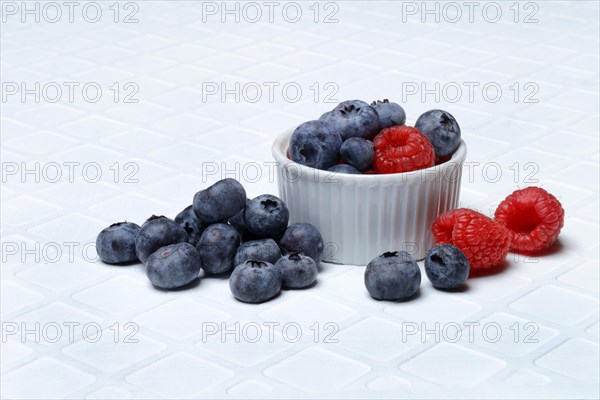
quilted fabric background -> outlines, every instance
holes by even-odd
[[[1,272],[1,398],[289,398],[599,398],[598,208],[599,156],[599,2],[464,2],[227,2],[163,1],[46,3],[2,1],[1,54],[2,267]],[[425,278],[418,299],[400,304],[372,301],[364,289],[362,267],[325,264],[314,289],[285,292],[272,301],[258,305],[241,304],[231,297],[226,279],[204,279],[187,291],[162,292],[152,288],[139,265],[116,267],[96,262],[92,245],[100,229],[120,219],[142,223],[151,213],[173,216],[190,203],[195,192],[226,176],[239,178],[251,196],[278,192],[269,148],[276,134],[333,108],[337,101],[353,98],[372,100],[385,97],[401,103],[412,121],[429,108],[447,108],[460,123],[468,151],[460,204],[491,214],[498,202],[514,189],[534,184],[547,188],[562,200],[567,216],[560,242],[548,254],[535,258],[510,255],[507,269],[500,274],[471,280],[467,291],[449,294],[434,290]]]

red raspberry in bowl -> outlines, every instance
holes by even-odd
[[[474,210],[461,208],[449,211],[439,216],[432,226],[432,231],[436,244],[449,243],[459,248],[465,255],[469,261],[471,271],[481,271],[498,265],[505,259],[510,247],[511,239],[509,231],[503,226],[492,219]]]
[[[508,228],[512,239],[511,249],[526,254],[536,253],[550,246],[556,240],[564,223],[564,211],[560,202],[551,194],[541,188],[534,186],[515,191],[502,201],[495,212],[495,220]]]
[[[429,139],[417,129],[409,126],[394,126],[383,129],[373,140],[375,150],[374,168],[380,173],[383,174],[407,172],[434,166],[435,157],[433,147]]]

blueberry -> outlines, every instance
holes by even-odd
[[[244,219],[244,212],[245,208],[237,213],[232,217],[227,220],[229,224],[237,229],[240,236],[242,242],[259,239],[257,236],[250,233],[246,226]],[[248,205],[251,199],[246,199],[246,208]]]
[[[324,113],[319,117],[319,120],[324,121],[325,121],[332,112],[333,111],[328,111]]]
[[[279,293],[281,289],[281,275],[279,270],[273,264],[262,261],[250,260],[236,266],[230,278],[229,283],[230,289],[235,298],[241,301],[251,303],[259,303],[270,299]]]
[[[350,138],[344,142],[340,149],[340,156],[345,162],[360,171],[370,168],[373,162],[375,153],[374,150],[374,146],[372,141],[360,138]]]
[[[157,216],[153,215],[144,222],[139,231],[135,239],[136,255],[142,262],[146,262],[147,258],[155,251],[160,248],[167,245],[183,242],[188,242],[188,235],[183,227],[172,220],[164,216]]]
[[[335,130],[339,133],[344,141],[351,137],[360,137],[366,139],[372,139],[378,134],[381,129],[379,117],[375,109],[365,102],[358,100],[349,100],[341,103],[329,113],[325,113],[321,118],[332,125]]]
[[[362,174],[359,170],[352,166],[347,164],[337,164],[332,167],[327,170],[327,171],[336,173],[353,174]]]
[[[200,255],[194,246],[188,243],[178,243],[165,246],[160,248],[149,256],[145,264],[146,268],[146,275],[154,286],[164,289],[173,289],[187,285],[197,278],[201,267]]]
[[[459,249],[453,245],[449,244],[441,244],[435,246],[428,251],[424,261],[425,271],[428,278],[434,287],[442,289],[454,289],[458,288],[465,283],[468,277],[470,269],[469,263],[464,253]]]
[[[182,226],[188,235],[189,243],[195,246],[197,243],[202,233],[206,227],[197,217],[193,211],[192,205],[187,207],[176,216],[174,220],[177,223]]]
[[[217,182],[208,188],[196,193],[193,200],[193,210],[197,217],[203,222],[207,224],[224,221],[233,216],[245,207],[246,201],[246,194],[242,185],[234,179],[227,178]]]
[[[232,226],[222,223],[217,223],[208,226],[204,231],[196,247],[200,254],[201,261],[203,270],[209,274],[218,274],[226,272],[230,270],[234,267],[234,258],[240,243],[240,236],[237,230]]]
[[[135,249],[135,238],[140,229],[139,225],[129,222],[119,222],[111,225],[100,232],[96,240],[96,248],[99,258],[106,263],[113,264],[124,263],[138,260]]]
[[[406,120],[406,114],[403,108],[399,105],[395,103],[391,102],[387,99],[382,100],[384,101],[377,100],[372,102],[371,106],[375,109],[380,119],[381,129],[397,125],[404,125]]]
[[[342,140],[339,134],[328,122],[317,120],[302,123],[295,129],[290,140],[289,151],[290,149],[290,158],[294,161],[303,165],[319,169],[326,169],[337,163],[337,161]]]
[[[244,208],[236,213],[234,216],[230,217],[227,221],[230,225],[237,229],[240,234],[247,229],[246,226],[244,219],[244,211],[245,207],[247,207],[250,201],[250,199],[246,198],[246,200]]]
[[[378,300],[390,300],[394,301],[407,299],[414,295],[418,290],[421,282],[421,273],[417,263],[409,253],[402,251],[395,251],[393,252],[387,252],[373,259],[367,266],[364,277],[365,285],[368,291],[372,297]]]
[[[461,130],[455,118],[449,113],[442,110],[435,109],[426,112],[417,119],[414,127],[418,129],[429,138],[434,148],[435,154],[438,157],[450,156],[459,146],[461,137]]]
[[[309,223],[294,223],[288,227],[279,241],[279,244],[285,253],[302,253],[313,259],[318,264],[321,262],[324,248],[324,244],[323,239],[318,229],[313,225]]]
[[[282,285],[288,288],[297,289],[306,288],[315,282],[318,272],[317,265],[313,259],[301,253],[291,253],[281,257],[275,264],[275,267],[281,269]]]
[[[274,263],[281,257],[281,253],[279,247],[275,241],[269,238],[269,239],[252,240],[241,244],[238,249],[234,259],[234,265],[239,265],[248,260],[266,261],[264,262]]]
[[[246,226],[250,232],[260,238],[269,238],[278,239],[286,229],[289,221],[289,212],[287,207],[283,201],[277,197],[269,194],[264,194],[252,199],[249,203],[244,212],[244,218]]]

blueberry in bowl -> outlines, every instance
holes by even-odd
[[[406,121],[406,114],[403,108],[397,103],[391,102],[387,99],[381,100],[383,101],[377,100],[372,102],[371,105],[376,111],[379,117],[381,125],[381,129],[397,125],[404,125]]]
[[[316,120],[303,123],[296,128],[293,133],[291,138],[289,147],[291,159],[301,164],[320,169],[328,169],[337,163],[342,142],[342,138],[338,132],[332,125],[324,121]]]
[[[443,110],[435,109],[424,113],[416,120],[415,127],[428,137],[433,145],[436,157],[444,157],[452,155],[460,145],[461,139],[461,131],[456,119],[448,112]]]
[[[381,124],[377,111],[366,102],[359,100],[348,100],[342,102],[331,111],[322,115],[321,120],[328,123],[340,134],[343,141],[353,137],[358,137],[366,139],[372,139],[378,134],[381,129]]]
[[[348,138],[342,145],[340,149],[340,156],[343,161],[360,171],[366,170],[372,166],[375,155],[374,145],[372,141],[360,138]]]
[[[332,167],[327,170],[327,171],[335,173],[350,174],[361,174],[361,171],[360,171],[351,165],[347,164],[337,164]]]

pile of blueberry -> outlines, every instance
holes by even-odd
[[[461,134],[460,128],[454,117],[446,111],[434,109],[426,112],[417,119],[414,127],[405,126],[406,114],[401,106],[387,100],[375,101],[370,105],[362,100],[350,100],[341,102],[332,110],[325,113],[317,120],[305,122],[298,126],[293,133],[290,141],[289,154],[290,159],[305,166],[328,171],[351,174],[379,174],[407,172],[430,167],[448,160],[460,144]]]
[[[140,226],[130,222],[121,222],[110,225],[99,233],[96,243],[97,252],[102,261],[112,264],[119,264],[140,261],[145,264],[146,275],[154,286],[163,289],[172,289],[184,287],[198,278],[201,269],[208,275],[224,274],[232,271],[229,282],[231,291],[237,300],[253,303],[266,301],[278,294],[282,288],[298,289],[308,287],[315,283],[325,244],[317,228],[307,223],[289,224],[289,212],[283,201],[276,196],[265,194],[251,200],[246,198],[246,193],[242,185],[234,179],[226,178],[195,194],[192,205],[188,206],[173,219],[162,216],[151,216]]]

